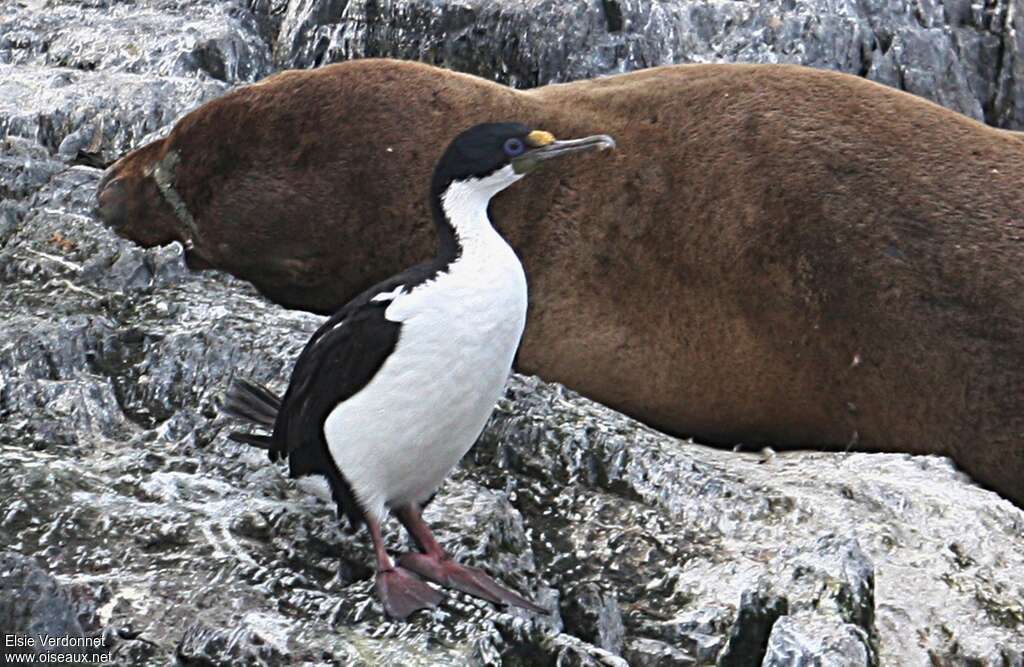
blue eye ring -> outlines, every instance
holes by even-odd
[[[510,157],[516,157],[520,155],[524,152],[525,148],[523,141],[517,138],[511,138],[506,140],[503,146],[504,153]]]

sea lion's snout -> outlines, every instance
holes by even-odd
[[[117,235],[128,238],[145,247],[160,245],[179,240],[188,248],[197,236],[192,228],[194,222],[188,214],[188,207],[181,199],[171,179],[167,187],[170,196],[180,205],[182,213],[178,213],[162,191],[158,177],[165,165],[159,158],[165,152],[163,140],[148,144],[123,157],[106,169],[96,186],[93,213]]]

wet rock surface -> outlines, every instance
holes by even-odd
[[[797,452],[770,457],[717,450],[669,438],[556,385],[514,376],[482,438],[425,512],[442,542],[463,562],[484,568],[551,611],[544,617],[504,610],[450,592],[440,608],[403,623],[388,622],[372,592],[372,555],[365,535],[342,532],[333,509],[309,496],[258,451],[226,440],[229,424],[217,415],[221,394],[232,377],[243,374],[282,388],[291,363],[320,318],[271,305],[246,284],[220,273],[189,273],[178,245],[143,250],[113,236],[91,213],[99,168],[203,101],[284,64],[306,65],[354,55],[394,54],[440,62],[524,86],[666,62],[712,60],[789,61],[860,71],[1004,126],[1021,127],[1021,4],[811,5],[572,3],[475,4],[319,3],[310,0],[209,3],[162,0],[10,3],[0,8],[0,448],[0,627],[100,639],[115,664],[573,665],[920,664],[1024,665],[1024,512],[969,482],[946,458]],[[386,527],[393,552],[410,548],[394,522]]]
[[[182,77],[202,75],[223,81],[255,81],[270,73],[270,52],[260,33],[257,17],[237,2],[198,2],[161,0],[125,3],[100,0],[96,2],[46,2],[44,11],[27,11],[17,3],[6,4],[2,14],[3,28],[0,37],[0,62],[21,65],[37,65],[89,71],[114,69],[124,73]]]
[[[171,124],[192,108],[223,93],[228,86],[216,80],[175,77],[151,78],[117,72],[95,72],[30,65],[17,66],[0,64],[0,136],[30,139],[63,161],[97,166],[109,164],[132,148],[145,143],[148,137]]]
[[[791,63],[833,69],[863,76],[911,92],[973,117],[1006,128],[1024,129],[1024,8],[1020,0],[1000,0],[979,4],[963,0],[940,2],[861,2],[853,0],[801,0],[785,3],[703,0],[673,0],[655,3],[638,0],[526,0],[510,3],[481,0],[453,3],[424,0],[294,0],[288,4],[274,46],[274,62],[283,67],[309,67],[352,58],[380,56],[414,59],[482,75],[517,87],[529,87],[666,64],[717,62]]]
[[[84,635],[70,592],[30,558],[15,552],[0,552],[0,626],[6,633],[15,633],[22,637],[38,636],[43,635],[81,639]],[[59,647],[11,647],[4,641],[0,655],[20,653],[63,653]]]

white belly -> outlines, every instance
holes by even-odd
[[[324,427],[330,452],[369,517],[381,520],[386,507],[427,500],[477,439],[505,385],[524,327],[527,302],[525,276],[512,250],[494,233],[499,246],[489,247],[475,259],[460,258],[434,281],[397,298],[387,309],[387,319],[403,323],[397,346],[368,385],[332,411]]]

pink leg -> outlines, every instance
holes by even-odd
[[[378,596],[384,606],[386,613],[392,618],[403,619],[419,609],[436,607],[444,597],[404,568],[395,566],[385,550],[379,524],[368,517],[366,521],[370,533],[377,561],[377,571],[375,587]]]
[[[419,506],[409,505],[395,510],[395,514],[424,553],[408,553],[401,556],[399,562],[402,567],[418,574],[428,580],[448,588],[452,588],[499,605],[514,605],[543,615],[549,612],[499,584],[480,569],[456,564],[446,553],[438,543],[422,518]]]

